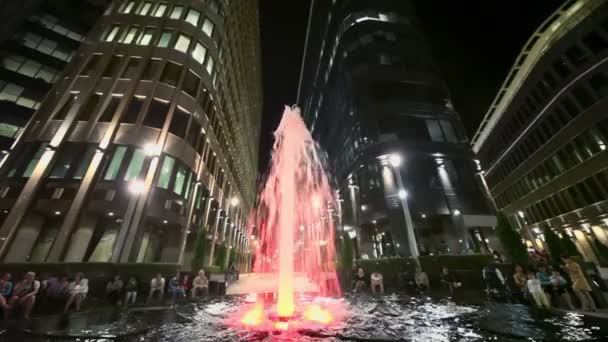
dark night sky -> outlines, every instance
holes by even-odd
[[[560,0],[512,0],[506,1],[484,0],[463,0],[457,1],[435,0],[414,0],[420,21],[431,45],[434,57],[451,92],[454,105],[461,116],[470,138],[474,133],[478,124],[498,90],[523,45],[538,26],[564,1]],[[278,123],[284,104],[295,104],[310,0],[260,0],[260,20],[261,30],[264,98],[260,153],[260,171],[265,171],[272,142],[272,133]]]

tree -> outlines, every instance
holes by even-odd
[[[220,244],[216,249],[215,254],[216,252],[215,264],[213,264],[220,267],[220,269],[225,270],[226,252],[226,248],[227,248],[224,244]]]
[[[564,234],[562,237],[562,245],[564,246],[565,252],[568,256],[580,256],[580,254],[576,246],[570,237]]]
[[[545,228],[545,241],[548,247],[551,257],[554,262],[559,262],[563,256],[567,256],[567,251],[565,247],[562,239],[560,239],[558,235],[550,228]]]
[[[193,258],[191,264],[192,271],[197,272],[202,269],[205,264],[207,258],[206,253],[207,253],[209,240],[206,238],[205,233],[201,228],[198,232],[194,245]]]
[[[503,246],[505,253],[513,263],[517,263],[524,264],[528,262],[528,253],[526,248],[522,241],[521,235],[515,230],[511,226],[507,218],[502,212],[497,212],[497,234]]]

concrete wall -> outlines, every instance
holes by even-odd
[[[44,217],[30,211],[24,219],[21,227],[17,230],[16,235],[4,260],[4,262],[23,262],[28,261],[28,258],[37,240],[44,223]]]

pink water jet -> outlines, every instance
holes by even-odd
[[[328,180],[324,159],[300,115],[299,108],[285,107],[282,119],[276,131],[269,172],[255,209],[250,218],[251,233],[257,232],[257,239],[252,242],[255,254],[253,272],[261,278],[272,279],[272,289],[262,289],[261,280],[253,284],[249,292],[273,294],[269,296],[259,296],[255,303],[240,310],[230,321],[234,324],[251,329],[278,330],[287,330],[326,326],[337,322],[345,315],[339,301],[329,299],[340,297],[340,289],[335,267],[336,255],[334,220],[337,216],[336,199]],[[313,297],[299,295],[303,292],[312,293]]]

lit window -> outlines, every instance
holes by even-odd
[[[118,146],[115,150],[110,163],[104,176],[104,180],[115,180],[117,176],[125,154],[126,150],[126,146]]]
[[[124,177],[125,182],[131,181],[139,177],[145,158],[145,153],[140,149],[136,149],[133,154],[130,162]]]
[[[42,37],[38,35],[31,33],[26,33],[23,37],[22,39],[25,46],[32,48],[36,48],[42,39]]]
[[[27,165],[27,166],[22,175],[22,177],[27,178],[31,177],[31,175],[33,171],[41,157],[45,150],[45,148],[41,147],[40,147],[37,152]]]
[[[185,20],[195,26],[198,26],[198,22],[200,17],[200,12],[197,11],[193,9],[190,9],[188,12]]]
[[[43,39],[39,46],[38,45],[37,50],[46,54],[51,54],[57,47],[57,43],[53,41],[47,39]]]
[[[130,14],[132,10],[135,5],[135,1],[130,1],[127,5],[123,11],[123,13],[128,14],[129,12]]]
[[[190,38],[187,36],[180,34],[174,47],[177,50],[186,53],[188,49],[190,42]]]
[[[36,74],[41,67],[41,64],[32,60],[27,60],[21,67],[18,72],[22,74],[27,76],[32,77]]]
[[[182,195],[183,187],[183,186],[185,182],[186,175],[186,171],[185,167],[181,166],[180,166],[176,174],[173,192],[179,195]]]
[[[25,60],[25,59],[19,56],[8,56],[10,57],[5,57],[2,61],[2,66],[7,69],[13,71],[17,71],[21,65]]]
[[[137,31],[137,27],[136,26],[132,26],[128,31],[121,43],[129,44],[133,42],[133,41],[136,36]]]
[[[141,36],[138,43],[140,45],[145,45],[145,46],[149,45],[150,42],[153,35],[154,29],[155,28],[146,28],[146,30],[144,32]]]
[[[206,18],[203,24],[202,30],[207,36],[211,37],[213,32],[214,26],[214,24],[207,18]]]
[[[72,176],[73,179],[82,179],[96,151],[96,147],[93,145],[89,145],[86,150],[83,157],[81,157],[79,161],[78,159],[78,163],[77,167]]]
[[[110,42],[114,40],[119,30],[119,26],[118,25],[114,25],[106,37],[105,41]]]
[[[183,6],[175,6],[170,16],[170,19],[180,19],[183,11]]]
[[[148,14],[148,12],[150,9],[152,5],[150,2],[145,2],[142,6],[139,12],[139,16],[140,15],[144,16]]]
[[[10,138],[14,138],[17,134],[20,128],[20,127],[11,124],[5,123],[0,123],[0,136],[2,136]]]
[[[192,53],[193,58],[198,62],[203,65],[205,57],[206,53],[206,49],[201,43],[197,42],[195,47]]]
[[[21,94],[24,90],[24,88],[18,85],[10,83],[7,83],[3,89],[0,89],[0,100],[16,101],[17,99]]]
[[[171,157],[167,155],[165,155],[163,163],[157,183],[157,186],[166,189],[168,188],[171,176],[171,175],[175,162],[174,158]]]
[[[210,57],[207,62],[207,64],[206,68],[208,73],[212,75],[214,64],[213,58]]]
[[[166,31],[164,32],[163,32],[158,43],[158,46],[161,47],[168,47],[171,39],[172,33],[171,31]]]
[[[36,77],[42,79],[47,82],[52,84],[54,80],[56,75],[57,75],[57,71],[49,67],[43,66],[39,72]]]
[[[162,4],[159,4],[155,11],[153,15],[155,17],[162,17],[166,11],[168,5],[160,3]]]

